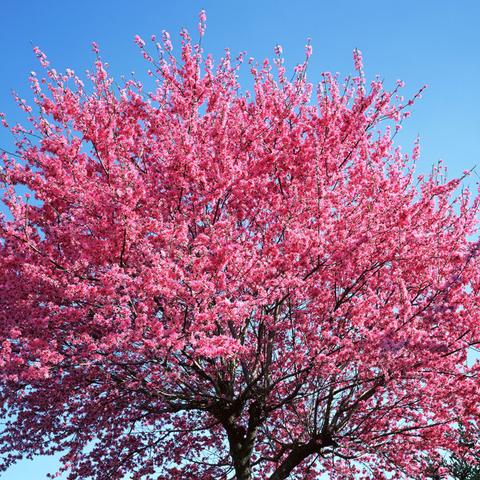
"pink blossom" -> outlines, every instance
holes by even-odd
[[[313,51],[313,50],[312,46],[310,42],[310,39],[308,39],[308,41],[305,47],[305,53],[307,61],[311,56]]]
[[[206,27],[206,16],[205,11],[202,10],[200,13],[199,17],[198,30],[201,38],[202,37],[203,37],[205,33]]]
[[[354,63],[354,67],[357,72],[359,72],[363,71],[363,59],[361,51],[359,49],[355,49],[353,52]]]
[[[145,42],[139,35],[135,35],[134,40],[138,47],[142,49],[145,47]]]
[[[162,39],[164,47],[167,52],[171,52],[173,48],[172,43],[170,38],[170,34],[167,31],[163,30],[162,33]]]

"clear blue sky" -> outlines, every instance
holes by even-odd
[[[89,42],[95,41],[99,44],[104,58],[110,63],[112,72],[117,75],[143,71],[145,64],[133,42],[133,35],[138,34],[147,40],[152,33],[159,34],[163,28],[169,31],[175,41],[180,27],[186,27],[196,36],[197,13],[202,7],[207,10],[208,22],[204,48],[218,57],[227,46],[235,53],[242,51],[260,60],[272,54],[275,43],[283,46],[287,64],[291,66],[303,58],[305,39],[311,37],[314,51],[309,68],[310,80],[318,80],[322,71],[328,70],[348,75],[352,70],[351,51],[357,47],[363,51],[367,77],[379,73],[390,86],[399,78],[406,82],[406,92],[412,93],[426,82],[429,86],[397,140],[409,152],[414,138],[420,134],[422,147],[421,169],[426,170],[440,158],[444,159],[451,176],[459,175],[465,169],[480,163],[480,71],[480,2],[476,0],[404,0],[400,2],[387,1],[263,0],[194,0],[76,0],[0,0],[0,44],[2,73],[0,77],[0,109],[12,119],[20,118],[9,92],[14,89],[27,97],[29,90],[27,79],[29,71],[38,67],[31,50],[32,44],[40,46],[58,70],[68,67],[79,73],[90,67],[93,60]],[[43,480],[49,468],[54,470],[56,463],[49,458],[24,462],[0,477],[6,480]],[[10,141],[2,130],[0,134],[0,146],[9,147]]]

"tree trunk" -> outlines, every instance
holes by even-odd
[[[264,418],[262,414],[263,410],[263,405],[259,400],[251,403],[248,409],[248,423],[247,428],[236,423],[236,416],[224,417],[221,420],[227,434],[230,451],[236,475],[236,480],[252,480],[251,458],[254,447],[258,428],[261,424]]]
[[[234,465],[236,476],[236,480],[252,480],[251,465],[251,460],[252,446],[244,434],[243,429],[233,427],[228,433],[227,431],[230,448],[230,452]]]

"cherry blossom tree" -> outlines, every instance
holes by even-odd
[[[96,63],[85,84],[73,71],[57,72],[40,50],[34,49],[45,74],[31,74],[34,101],[16,100],[29,119],[25,126],[4,124],[16,137],[15,151],[2,153],[1,181],[8,213],[0,219],[0,394],[4,424],[0,434],[1,470],[22,458],[62,452],[62,472],[70,479],[216,479],[421,478],[428,461],[447,449],[462,455],[456,420],[472,425],[478,417],[478,364],[466,364],[468,350],[479,342],[479,243],[475,239],[479,199],[460,187],[462,178],[448,181],[441,163],[425,176],[415,174],[419,143],[409,156],[393,140],[417,95],[408,101],[400,97],[401,82],[388,91],[378,77],[369,83],[364,76],[360,51],[354,51],[355,75],[344,81],[326,72],[316,90],[305,78],[312,46],[307,45],[305,59],[288,79],[280,46],[271,62],[248,62],[254,85],[250,94],[240,88],[239,71],[243,56],[233,59],[228,51],[217,63],[184,30],[178,56],[167,32],[149,48],[139,36],[135,40],[147,62],[153,86],[150,90],[135,78],[116,84],[94,43]],[[199,30],[202,39],[206,16],[201,12]]]

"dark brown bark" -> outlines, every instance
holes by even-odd
[[[321,436],[313,439],[308,442],[309,443],[298,444],[292,447],[290,452],[277,468],[269,479],[272,480],[284,480],[288,478],[292,471],[311,455],[319,452],[324,448],[330,446],[334,446],[337,444],[326,434]]]
[[[249,415],[249,419],[247,428],[237,425],[234,418],[224,418],[222,422],[226,431],[229,443],[230,450],[230,454],[232,458],[236,475],[236,480],[252,480],[252,474],[251,458],[256,438],[257,430],[263,420],[263,410],[260,402],[253,402],[248,409]]]
[[[230,452],[233,462],[236,475],[236,480],[251,480],[251,457],[252,449],[246,445],[245,438],[241,431],[228,433],[228,437],[230,448]]]

